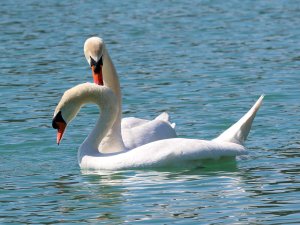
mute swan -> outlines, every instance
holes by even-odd
[[[117,98],[117,103],[120,109],[116,120],[112,128],[111,133],[118,132],[119,128],[121,130],[123,141],[127,149],[132,149],[150,142],[162,139],[173,138],[177,136],[175,130],[175,123],[171,124],[169,121],[169,115],[165,112],[161,114],[153,120],[146,120],[133,117],[125,118],[121,121],[122,113],[122,105],[120,85],[117,73],[115,68],[104,43],[102,39],[98,37],[91,37],[86,40],[84,44],[84,52],[86,59],[91,67],[94,80],[94,83],[106,86],[112,89]],[[111,135],[107,135],[104,141],[101,142],[102,148],[104,152],[110,153],[113,151],[109,148],[106,148],[106,142],[111,143]]]
[[[81,145],[78,151],[78,161],[81,169],[114,170],[136,168],[142,168],[172,166],[179,166],[192,167],[201,165],[201,160],[208,159],[218,159],[222,157],[228,157],[233,158],[238,155],[246,154],[246,150],[242,145],[250,130],[254,118],[262,102],[263,96],[261,96],[250,110],[236,123],[215,139],[211,141],[194,139],[179,138],[175,138],[160,140],[143,145],[128,151],[123,151],[126,150],[121,136],[121,132],[111,133],[113,142],[111,146],[104,146],[108,148],[122,148],[112,150],[124,152],[103,154],[100,143],[114,124],[119,115],[119,109],[117,105],[118,98],[110,88],[90,83],[84,83],[76,86],[70,89],[65,92],[55,110],[52,122],[53,128],[57,129],[57,144],[60,142],[66,127],[77,114],[83,105],[89,103],[97,104],[101,110],[101,114],[92,131]]]

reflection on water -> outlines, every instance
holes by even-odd
[[[92,223],[102,221],[113,223],[131,223],[143,220],[160,223],[172,223],[180,219],[190,219],[195,222],[210,223],[262,223],[271,221],[276,217],[280,216],[282,223],[294,220],[299,211],[299,200],[295,196],[295,192],[299,192],[300,188],[299,175],[299,170],[295,170],[288,161],[296,158],[287,158],[275,167],[257,162],[261,166],[249,165],[247,161],[239,161],[239,167],[236,163],[232,168],[224,166],[217,169],[200,168],[193,170],[175,170],[171,171],[149,170],[117,171],[78,171],[71,174],[61,172],[57,175],[51,175],[39,172],[25,176],[18,176],[6,180],[2,187],[1,196],[2,212],[12,212],[3,217],[7,221],[13,221],[21,223],[34,223],[46,218],[51,222],[70,222],[75,221]],[[15,218],[15,215],[21,213],[22,217]],[[10,193],[15,193],[12,198]],[[52,219],[48,218],[49,212]],[[271,156],[270,161],[275,160]]]
[[[210,175],[201,175],[201,170],[191,172],[189,171],[166,172],[146,170],[147,171],[127,171],[112,173],[84,172],[85,175],[88,174],[88,184],[91,189],[96,188],[101,189],[105,193],[100,195],[102,197],[113,198],[116,204],[114,208],[117,209],[121,207],[128,210],[127,222],[132,222],[142,220],[160,220],[164,218],[170,218],[166,221],[170,222],[179,218],[192,218],[200,221],[203,212],[214,206],[209,206],[207,200],[218,199],[231,199],[235,196],[243,195],[244,191],[240,186],[240,179],[236,176],[229,176],[225,174],[217,179],[222,182],[222,192],[216,192],[218,185],[212,185],[216,179],[212,171]],[[148,213],[142,217],[138,214],[144,214],[145,210]],[[144,193],[147,192],[149,196],[145,198]],[[118,215],[120,211],[116,210],[114,214]],[[110,195],[107,195],[106,190],[110,191]],[[146,209],[151,207],[151,212]],[[121,200],[121,202],[117,202],[116,199]],[[233,205],[234,200],[230,201]],[[189,199],[195,199],[191,202]],[[238,201],[234,204],[240,204]]]

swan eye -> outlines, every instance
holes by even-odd
[[[52,121],[52,127],[55,129],[59,129],[59,127],[58,123],[62,123],[66,124],[66,123],[63,118],[60,110],[55,116]]]

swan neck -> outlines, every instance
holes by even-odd
[[[115,67],[111,59],[107,50],[105,49],[104,48],[103,61],[103,70],[104,78],[103,76],[104,81],[104,85],[112,89],[118,99],[120,106],[122,102],[121,97],[121,93],[120,84],[117,72]]]
[[[103,75],[104,85],[109,88],[112,89],[117,98],[119,110],[117,116],[117,117],[111,129],[110,134],[116,134],[118,133],[121,137],[121,129],[122,109],[122,100],[121,96],[122,96],[119,79],[118,76],[116,69],[114,65],[106,48],[105,47],[103,54]],[[106,136],[106,142],[110,144],[113,142],[111,139],[117,139],[111,135]],[[104,148],[101,149],[105,149],[105,146]]]
[[[125,149],[123,141],[121,136],[121,132],[112,132],[112,126],[113,126],[118,114],[118,108],[116,104],[117,100],[114,94],[109,88],[101,87],[102,90],[100,94],[97,90],[89,93],[87,95],[81,103],[83,105],[88,103],[92,103],[96,104],[100,108],[101,112],[95,126],[81,146],[85,146],[85,152],[81,152],[81,155],[92,154],[101,152],[104,153],[109,153],[122,151]],[[108,135],[110,139],[109,143],[106,139]],[[95,85],[96,89],[100,86]]]
[[[110,121],[110,119],[108,116],[109,113],[106,111],[101,110],[102,112],[97,120],[97,121],[93,129],[84,142],[86,144],[88,144],[90,150],[91,149],[94,151],[99,152],[99,146],[101,142],[104,138],[105,136],[108,132],[111,127],[112,127],[113,121]]]

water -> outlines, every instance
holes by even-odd
[[[300,63],[300,6],[298,1],[191,1],[187,2],[175,1],[79,1],[43,1],[29,0],[25,1],[2,1],[0,9],[1,87],[0,110],[0,181],[0,224],[69,224],[73,223],[144,224],[300,224],[300,131],[299,75]],[[76,151],[90,130],[97,117],[97,108],[92,106],[84,108],[68,129],[60,147],[55,144],[56,134],[51,125],[53,111],[63,92],[76,84],[92,80],[90,70],[84,58],[82,49],[85,39],[93,35],[103,37],[119,73],[123,94],[123,111],[125,116],[134,116],[151,119],[164,110],[169,112],[180,136],[207,139],[213,138],[241,116],[263,92],[267,94],[264,103],[256,118],[246,145],[251,154],[226,165],[217,165],[195,170],[160,170],[124,171],[90,174],[80,171],[77,164]]]

